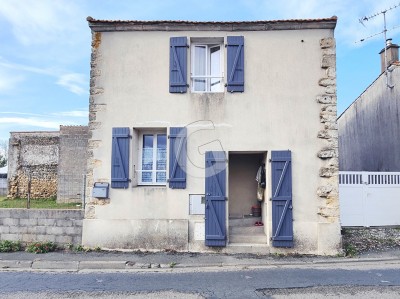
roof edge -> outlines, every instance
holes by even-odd
[[[301,19],[279,20],[249,21],[231,21],[227,22],[195,21],[182,21],[166,20],[150,21],[128,20],[98,20],[89,16],[87,19],[89,26],[92,31],[104,32],[107,31],[196,31],[200,30],[207,31],[259,31],[282,30],[320,29],[335,29],[337,22],[337,17],[333,16],[329,18],[313,19]]]

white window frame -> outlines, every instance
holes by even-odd
[[[191,91],[195,93],[214,93],[223,92],[225,84],[224,79],[224,60],[223,62],[224,54],[224,46],[223,42],[204,42],[198,41],[200,42],[192,42],[191,45]],[[208,75],[202,76],[199,75],[195,76],[195,46],[201,46],[206,47],[206,74]],[[210,49],[217,46],[221,47],[220,48],[220,76],[211,76],[209,67],[210,63]],[[204,91],[195,90],[194,80],[199,78],[205,78],[210,80],[206,80],[206,90]],[[211,91],[211,79],[215,79],[213,78],[217,78],[221,80],[220,89],[216,91]]]
[[[166,140],[168,136],[166,130],[160,130],[152,131],[139,131],[139,157],[138,161],[139,167],[136,171],[138,174],[138,185],[144,186],[147,185],[166,186],[168,179],[167,175],[168,165],[168,139],[166,142],[166,170],[156,170],[157,164],[157,135],[166,135]],[[143,154],[143,135],[153,135],[153,170],[144,170],[140,168],[142,168]],[[152,182],[142,182],[142,172],[152,172]],[[156,182],[156,176],[157,172],[165,172],[166,182]]]

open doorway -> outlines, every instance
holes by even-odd
[[[243,218],[247,216],[252,216],[252,207],[259,204],[257,197],[257,191],[258,183],[256,180],[256,176],[260,166],[265,165],[266,153],[259,152],[251,153],[229,153],[229,218]]]
[[[258,189],[259,185],[256,179],[260,167],[265,169],[266,152],[231,152],[229,155],[229,203],[228,207],[229,213],[229,243],[254,244],[267,244],[268,242],[264,229],[264,224],[267,220],[262,218],[261,207],[262,205],[258,197],[258,194],[265,195],[265,188]]]

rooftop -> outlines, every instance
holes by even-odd
[[[90,28],[94,31],[196,31],[200,30],[215,31],[258,31],[281,30],[319,29],[333,29],[336,27],[337,17],[333,16],[329,18],[313,19],[300,19],[278,20],[241,21],[194,21],[172,20],[141,21],[139,20],[98,20],[89,16],[87,19]]]

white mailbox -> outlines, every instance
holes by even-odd
[[[96,182],[94,185],[92,193],[92,196],[98,198],[108,198],[109,190],[109,183],[107,183]]]

